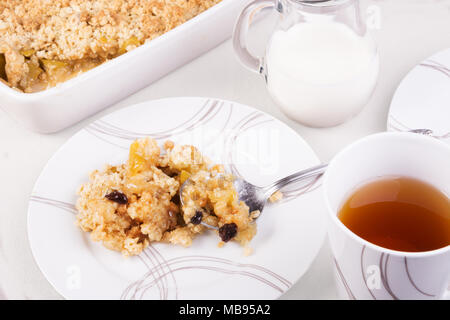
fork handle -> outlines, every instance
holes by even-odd
[[[306,169],[288,176],[277,181],[272,184],[262,188],[262,191],[266,200],[275,192],[286,186],[292,184],[290,183],[295,183],[305,179],[322,176],[325,172],[325,171],[329,164],[322,164],[317,166]],[[405,132],[428,135],[432,135],[433,131],[429,129],[413,129]]]
[[[266,199],[270,197],[273,193],[288,185],[310,178],[319,177],[323,175],[328,165],[329,164],[320,164],[322,165],[315,166],[293,174],[279,180],[263,188],[263,192]]]

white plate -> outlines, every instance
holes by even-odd
[[[190,249],[155,242],[138,257],[123,258],[120,253],[111,251],[90,239],[89,234],[80,231],[74,224],[74,206],[77,187],[88,179],[88,173],[108,163],[113,164],[124,162],[127,157],[129,144],[139,136],[152,136],[161,142],[168,138],[176,142],[193,144],[217,163],[225,163],[228,169],[257,185],[264,185],[284,176],[320,163],[313,151],[294,131],[273,117],[241,104],[204,98],[172,98],[142,103],[113,113],[91,124],[71,138],[50,160],[37,181],[29,203],[28,220],[28,232],[31,249],[38,265],[49,281],[60,294],[69,299],[273,299],[285,292],[305,273],[318,252],[325,237],[325,212],[320,187],[320,180],[290,189],[288,201],[267,207],[257,222],[259,231],[252,241],[253,254],[245,258],[242,247],[235,243],[229,243],[222,248],[217,247],[218,239],[213,230],[197,237]]]
[[[425,60],[418,65],[403,79],[394,96],[391,104],[388,119],[387,128],[391,131],[407,131],[413,129],[431,129],[433,136],[450,144],[450,48],[438,53]]]

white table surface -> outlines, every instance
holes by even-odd
[[[364,11],[369,6],[377,6],[381,14],[380,29],[372,31],[378,43],[381,61],[381,70],[378,84],[372,99],[361,113],[349,122],[337,127],[325,129],[316,129],[305,127],[287,119],[277,108],[268,95],[262,78],[244,69],[238,62],[233,53],[231,42],[227,41],[216,48],[137,93],[98,114],[56,134],[43,135],[30,132],[14,122],[0,110],[0,198],[2,205],[0,212],[0,299],[57,299],[61,298],[46,280],[35,263],[28,244],[26,222],[28,199],[37,177],[51,155],[71,136],[86,124],[108,113],[133,104],[151,99],[175,96],[209,96],[233,100],[258,108],[285,122],[299,133],[312,147],[323,162],[328,161],[343,147],[361,137],[386,129],[386,119],[391,99],[400,81],[413,66],[431,54],[450,46],[450,0],[360,0]],[[329,246],[326,241],[308,272],[284,295],[283,299],[333,299],[337,297],[332,271],[331,256]],[[261,52],[267,35],[273,24],[273,16],[259,23],[251,32],[253,49]]]

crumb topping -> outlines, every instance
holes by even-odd
[[[0,0],[0,72],[5,74],[2,78],[11,86],[27,92],[36,92],[65,81],[104,62],[127,52],[179,26],[222,0]]]
[[[222,165],[211,165],[210,160],[203,156],[197,148],[189,145],[175,145],[170,141],[164,143],[164,153],[155,140],[148,138],[135,140],[130,146],[128,162],[115,166],[107,165],[103,171],[95,170],[90,174],[89,181],[80,186],[78,191],[76,224],[84,231],[89,232],[93,241],[101,241],[107,248],[121,252],[124,256],[137,255],[152,242],[159,241],[189,247],[197,235],[204,233],[207,229],[202,223],[218,228],[218,233],[223,243],[233,240],[245,247],[248,254],[248,244],[256,233],[256,226],[254,222],[259,212],[250,212],[245,202],[239,201],[237,192],[233,185],[233,176],[224,172]],[[189,182],[181,188],[188,178]]]
[[[117,54],[123,45],[128,46],[124,50],[128,51],[141,43],[148,41],[170,30],[197,15],[221,0],[72,0],[0,0],[0,51],[5,52],[8,47],[14,50],[33,50],[38,58],[65,60],[105,57]]]

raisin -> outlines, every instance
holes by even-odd
[[[115,190],[105,196],[107,199],[120,204],[126,204],[128,203],[128,199],[126,195],[116,190]]]
[[[195,225],[197,225],[201,223],[203,217],[203,213],[200,211],[196,211],[195,215],[191,218],[190,222]]]
[[[175,203],[174,204],[179,206],[180,204],[180,195],[177,193],[173,198],[172,196],[171,202]]]
[[[237,225],[234,223],[228,223],[230,224],[225,224],[221,227],[219,229],[219,236],[221,237],[222,241],[227,242],[237,235]]]

